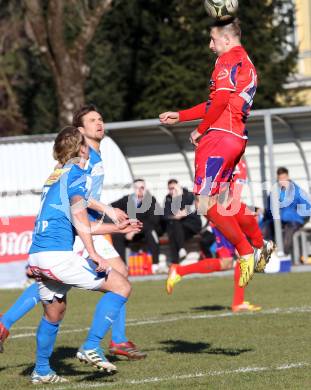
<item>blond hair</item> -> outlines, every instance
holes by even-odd
[[[212,28],[217,28],[218,31],[223,34],[228,34],[236,38],[241,39],[241,32],[240,21],[238,18],[234,18],[230,23],[221,23],[213,25]]]
[[[57,136],[54,143],[53,150],[53,155],[54,159],[58,161],[62,166],[71,159],[78,157],[80,152],[81,146],[86,144],[84,136],[80,132],[77,127],[71,126],[67,126],[61,130]]]

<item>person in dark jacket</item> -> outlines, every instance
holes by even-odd
[[[279,205],[280,217],[282,225],[284,246],[284,250],[285,254],[291,254],[293,245],[292,238],[293,240],[293,234],[298,230],[309,220],[311,213],[311,201],[309,195],[304,192],[297,184],[290,179],[288,169],[284,167],[277,168],[277,177],[279,188]],[[263,233],[266,238],[274,238],[273,214],[271,208],[271,193],[267,200],[267,206],[265,212],[263,224]]]
[[[160,207],[155,198],[146,188],[145,181],[142,179],[136,179],[133,184],[134,192],[112,203],[112,207],[116,207],[127,213],[130,219],[137,219],[143,223],[143,228],[138,234],[134,233],[127,234],[125,235],[117,233],[112,235],[113,245],[123,260],[126,262],[126,258],[125,251],[130,242],[145,242],[152,255],[153,260],[153,264],[158,264],[159,260],[159,244],[158,235],[160,227],[160,216],[161,212]]]
[[[168,190],[169,192],[166,196],[164,210],[164,219],[166,223],[166,227],[169,238],[169,242],[171,254],[171,262],[175,263],[179,263],[187,254],[185,247],[185,241],[201,231],[201,217],[195,212],[194,199],[194,195],[185,188],[181,187],[176,179],[170,179],[168,182]]]

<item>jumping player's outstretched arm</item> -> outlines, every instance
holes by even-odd
[[[204,102],[191,108],[177,112],[165,112],[159,115],[161,123],[166,124],[175,124],[182,121],[189,121],[199,119],[203,119],[195,131],[191,132],[190,141],[197,147],[197,140],[221,115],[225,109],[229,102],[231,90],[217,90],[213,95],[212,100],[208,102]]]
[[[225,108],[229,100],[230,91],[222,90],[216,92],[216,93],[211,101],[203,102],[199,104],[188,109],[181,110],[177,112],[170,111],[162,113],[159,116],[160,122],[164,124],[175,124],[179,122],[190,121],[194,120],[203,119],[203,124],[209,117],[212,122],[218,119],[221,114]],[[206,127],[204,123],[201,128]],[[203,133],[207,128],[201,132]]]
[[[188,109],[183,110],[176,112],[170,111],[162,113],[159,116],[160,122],[164,124],[168,124],[170,125],[175,124],[179,122],[196,120],[198,119],[202,119],[206,113],[207,106],[207,102],[204,102]]]
[[[190,121],[194,120],[203,119],[208,109],[209,103],[210,102],[203,102],[191,108],[179,111],[179,121],[181,122],[186,121]]]

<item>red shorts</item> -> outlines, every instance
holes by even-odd
[[[202,195],[211,196],[221,193],[221,191],[231,179],[233,171],[239,161],[244,153],[247,140],[238,137],[226,132],[214,130],[207,133],[201,140],[195,152],[195,173],[194,188],[193,193]]]

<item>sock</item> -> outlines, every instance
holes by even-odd
[[[115,343],[120,343],[127,342],[128,340],[125,333],[126,323],[126,305],[124,304],[121,308],[118,316],[116,320],[113,322],[112,327],[112,341]]]
[[[193,264],[188,265],[184,266],[179,265],[176,270],[179,275],[182,276],[189,274],[196,273],[208,273],[217,272],[221,270],[220,259],[214,258],[205,258]]]
[[[38,327],[36,336],[37,342],[36,363],[35,367],[35,371],[40,375],[46,375],[52,370],[49,363],[49,359],[52,354],[58,331],[60,322],[52,323],[47,320],[43,317],[42,317],[41,321]]]
[[[97,304],[94,315],[92,324],[90,329],[86,340],[82,347],[86,350],[94,349],[100,346],[101,341],[110,328],[113,323],[117,318],[123,305],[127,302],[127,298],[120,295],[112,292],[109,292],[104,294]]]
[[[258,224],[258,223],[254,215],[251,215],[251,211],[249,210],[245,204],[241,203],[241,206],[238,213],[235,216],[235,217],[239,224],[242,230],[245,234],[250,240],[252,244],[255,248],[262,248],[264,244],[263,240],[263,236]]]
[[[38,284],[34,283],[25,290],[23,292],[15,302],[6,313],[2,316],[1,321],[4,326],[8,329],[10,329],[12,325],[30,311],[34,307],[40,302],[40,298]]]
[[[234,290],[232,306],[234,306],[242,304],[244,301],[244,287],[239,287],[240,269],[239,263],[237,261],[234,270]]]
[[[253,253],[253,248],[248,241],[245,236],[240,227],[238,222],[234,216],[227,215],[227,211],[221,205],[217,203],[209,209],[207,213],[206,217],[210,220],[215,224],[217,229],[234,245],[240,256],[242,256]],[[222,216],[221,210],[225,210],[224,211]],[[218,212],[217,207],[219,210]]]

